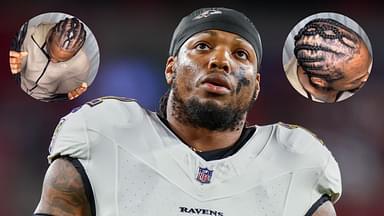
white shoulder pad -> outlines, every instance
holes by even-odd
[[[297,154],[305,158],[307,163],[314,163],[318,165],[321,170],[321,173],[313,191],[313,196],[316,200],[324,194],[328,194],[331,198],[333,202],[336,202],[339,198],[341,194],[342,188],[340,170],[338,165],[331,153],[317,136],[311,132],[299,126],[281,123],[276,124],[276,138],[280,144],[284,146],[287,151]]]
[[[296,125],[287,124],[279,122],[281,123],[276,124],[276,140],[281,144],[289,151],[300,154],[305,154],[311,152],[314,150],[324,149],[323,141],[318,138],[315,134],[306,129]]]
[[[84,105],[89,111],[84,114],[88,127],[93,129],[97,131],[102,130],[108,130],[113,127],[116,128],[121,128],[119,127],[127,128],[132,127],[141,122],[145,115],[147,111],[140,106],[135,100],[127,98],[121,97],[107,96],[92,100]]]
[[[62,118],[56,127],[50,143],[48,160],[50,164],[54,158],[58,156],[67,156],[84,159],[87,158],[88,150],[88,145],[87,128],[84,120],[82,114],[84,111],[84,109],[80,109],[76,112],[72,112]]]
[[[51,162],[56,156],[68,156],[85,160],[89,158],[90,140],[96,141],[98,133],[105,137],[114,136],[114,131],[123,130],[127,128],[132,127],[142,120],[146,111],[138,104],[133,100],[124,98],[110,97],[104,97],[93,100],[74,110],[66,116],[62,118],[56,128],[50,144],[50,154],[47,161]]]

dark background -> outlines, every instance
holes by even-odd
[[[272,2],[260,4],[237,1],[195,1],[159,2],[152,0],[110,3],[94,1],[77,2],[73,1],[16,1],[1,2],[0,13],[0,81],[0,215],[31,215],[39,200],[44,174],[48,166],[46,158],[51,135],[60,118],[73,108],[93,98],[108,95],[126,96],[138,99],[144,106],[156,111],[159,98],[166,89],[163,73],[172,32],[181,18],[196,8],[211,6],[224,6],[240,10],[249,16],[261,34],[264,52],[261,73],[261,94],[248,118],[250,122],[262,125],[280,121],[304,126],[321,137],[333,153],[340,165],[343,181],[343,194],[336,206],[339,215],[357,216],[366,215],[384,215],[384,143],[383,91],[384,77],[383,49],[384,35],[383,24],[384,18],[383,7],[378,3],[371,1],[360,1],[358,5],[351,1],[315,1],[280,3]],[[60,103],[46,103],[34,100],[23,92],[11,77],[8,62],[9,45],[12,37],[26,20],[44,12],[64,12],[78,17],[90,27],[97,38],[100,49],[100,69],[95,81],[86,93],[75,101]],[[334,104],[322,104],[311,102],[301,96],[289,85],[282,68],[282,51],[285,40],[292,27],[303,18],[318,12],[335,12],[343,14],[355,20],[365,31],[370,39],[373,48],[374,62],[370,78],[364,88],[347,100]]]

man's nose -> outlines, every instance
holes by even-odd
[[[208,66],[210,70],[216,69],[221,70],[222,70],[227,73],[229,73],[231,72],[230,65],[230,54],[227,50],[221,49],[217,49],[212,55]]]

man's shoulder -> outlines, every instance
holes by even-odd
[[[136,99],[129,98],[116,96],[104,96],[102,97],[96,98],[89,101],[85,103],[81,106],[76,109],[72,110],[72,112],[77,112],[77,110],[81,110],[82,109],[86,110],[86,112],[95,113],[100,112],[107,111],[111,109],[118,109],[116,110],[123,109],[119,111],[145,110],[138,102]]]
[[[287,144],[291,144],[296,143],[299,141],[304,145],[308,144],[309,145],[313,144],[314,145],[318,145],[323,146],[324,144],[322,140],[313,132],[306,128],[302,126],[294,124],[290,124],[281,122],[277,122],[279,123],[274,124],[276,135],[280,142],[283,142]],[[301,141],[305,141],[306,142],[301,142]]]
[[[127,132],[129,128],[134,128],[141,123],[149,112],[140,106],[135,100],[121,97],[101,97],[93,100],[73,110],[67,115],[61,119],[55,130],[51,140],[49,162],[59,155],[64,156],[66,155],[74,158],[87,159],[89,156],[89,149],[92,144],[100,142],[104,144],[108,142],[104,139],[114,139],[116,134],[121,135]]]
[[[136,100],[128,98],[123,97],[109,96],[97,98],[86,103],[81,106],[74,109],[71,112],[68,116],[76,115],[80,115],[88,125],[96,122],[100,122],[104,124],[112,123],[116,125],[121,124],[128,122],[132,123],[134,122],[138,122],[149,112],[139,104]]]
[[[306,159],[314,161],[314,162],[323,164],[328,160],[331,154],[320,138],[315,134],[309,130],[305,128],[298,125],[290,124],[280,122],[275,124],[263,126],[262,125],[261,129],[266,130],[266,128],[271,128],[270,136],[269,141],[269,145],[272,145],[276,148],[273,148],[286,156],[288,155],[295,159]]]
[[[53,23],[41,23],[36,26],[30,26],[27,30],[31,32],[31,35],[36,42],[40,47],[42,47],[46,40],[47,35],[51,28],[55,26],[55,24]]]
[[[89,101],[84,104],[84,105],[88,105],[90,107],[95,107],[97,106],[103,108],[110,106],[115,106],[131,104],[137,104],[138,106],[138,102],[135,99],[123,97],[115,96],[104,96],[102,97],[96,98]]]

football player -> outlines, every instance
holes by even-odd
[[[214,216],[263,215],[290,216],[307,215],[326,216],[335,215],[333,204],[340,197],[341,185],[338,165],[329,151],[313,134],[299,127],[281,123],[263,126],[246,126],[246,117],[260,90],[260,76],[259,72],[262,55],[262,49],[259,33],[249,19],[240,12],[225,8],[203,8],[195,11],[182,19],[174,32],[165,69],[165,78],[171,89],[162,97],[159,114],[144,109],[135,100],[112,97],[107,97],[93,100],[65,117],[61,120],[53,136],[48,159],[51,164],[46,174],[41,199],[35,211],[35,215],[119,215],[142,216],[164,215],[171,216],[191,215]]]

